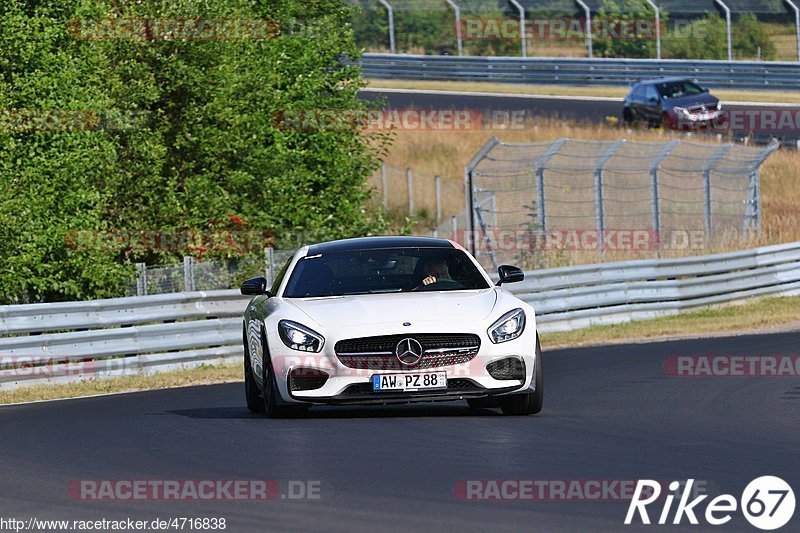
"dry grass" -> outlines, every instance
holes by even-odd
[[[387,80],[374,80],[369,80],[369,87],[380,88],[419,90],[435,90],[465,92],[480,92],[504,94],[521,94],[526,95],[592,97],[617,98],[622,99],[629,91],[628,87],[595,86],[591,87],[579,87],[555,85],[540,85],[497,83],[441,81]],[[800,92],[758,91],[732,90],[716,90],[712,93],[724,101],[733,102],[792,103],[800,103]]]
[[[385,160],[390,169],[388,182],[389,204],[396,214],[406,214],[408,203],[405,167],[414,168],[415,209],[419,223],[414,231],[425,235],[434,225],[430,215],[434,212],[434,196],[433,175],[442,176],[444,220],[464,210],[464,166],[491,136],[495,135],[507,142],[552,141],[561,137],[590,140],[616,140],[621,138],[643,141],[663,141],[672,138],[687,138],[683,134],[655,129],[628,129],[614,125],[613,121],[606,125],[570,123],[553,118],[542,118],[520,130],[432,131],[397,131],[395,142]],[[717,241],[714,247],[703,249],[703,254],[785,242],[800,241],[800,181],[797,170],[800,166],[800,152],[788,149],[782,149],[771,156],[761,169],[761,180],[763,215],[763,232],[754,240],[746,243],[739,240]],[[547,267],[599,261],[595,252],[559,256],[556,264],[547,263]],[[630,259],[650,256],[641,254],[628,253],[604,256],[603,261]],[[373,182],[380,198],[380,178],[376,176]],[[678,255],[698,252],[689,250],[670,255]]]
[[[766,298],[749,301],[745,303],[716,306],[692,312],[650,320],[639,321],[609,326],[600,326],[564,332],[540,334],[543,348],[573,347],[683,337],[699,337],[730,333],[741,334],[792,329],[800,329],[800,297],[786,297],[784,298]]]
[[[5,404],[79,397],[132,391],[161,389],[241,381],[242,371],[241,364],[226,366],[203,366],[192,369],[161,373],[149,376],[133,376],[104,380],[93,380],[66,384],[42,385],[27,387],[6,391],[0,391],[0,404]]]

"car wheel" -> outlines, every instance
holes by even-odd
[[[634,121],[634,118],[631,109],[627,107],[625,107],[623,111],[623,122],[627,125],[632,125]]]
[[[543,402],[543,379],[540,344],[537,334],[535,373],[535,388],[533,392],[522,394],[506,396],[500,399],[500,406],[504,415],[510,415],[514,416],[523,415],[537,414],[542,410]]]
[[[248,344],[246,333],[243,333],[244,357],[244,384],[246,403],[249,410],[254,413],[261,413],[265,411],[264,403],[261,397],[253,375],[249,351],[249,342]]]
[[[263,402],[264,410],[269,418],[296,418],[304,415],[308,412],[308,407],[302,406],[297,407],[291,406],[280,405],[279,400],[279,395],[276,380],[268,350],[266,337],[262,330],[263,362],[263,377],[262,381],[263,385]]]
[[[666,113],[663,113],[661,122],[660,126],[664,128],[665,129],[673,129],[672,122],[672,120],[669,114],[665,112]]]

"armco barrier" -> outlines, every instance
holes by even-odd
[[[234,290],[225,290],[65,303],[0,306],[0,389],[9,389],[31,384],[54,383],[159,372],[207,364],[241,362],[241,317],[248,299]],[[675,259],[647,260],[579,266],[527,272],[525,281],[506,287],[519,297],[535,305],[539,329],[543,331],[563,330],[661,316],[700,306],[734,301],[756,296],[800,294],[800,246],[799,242],[739,252]]]
[[[689,77],[710,88],[800,91],[800,62],[754,62],[734,61],[625,59],[478,57],[466,57],[390,54],[364,54],[361,64],[364,75],[370,78],[451,81],[476,81],[510,83],[570,85],[581,86],[600,85],[627,86],[643,79],[672,76]]]

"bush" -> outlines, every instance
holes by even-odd
[[[337,110],[356,113],[367,109],[356,93],[364,85],[355,62],[359,56],[350,23],[353,12],[338,0],[244,0],[122,3],[109,0],[64,0],[57,3],[7,0],[0,7],[0,108],[34,111],[71,110],[108,118],[118,113],[123,119],[96,121],[83,131],[8,129],[0,134],[0,303],[96,298],[123,294],[132,262],[165,263],[177,261],[185,250],[107,250],[102,247],[72,248],[67,243],[70,232],[85,230],[203,231],[209,220],[235,214],[248,222],[248,228],[273,232],[279,239],[288,232],[311,231],[321,239],[365,234],[380,228],[362,207],[370,193],[365,181],[376,168],[389,137],[365,133],[353,122],[333,131],[325,128],[291,129],[276,119],[287,111]],[[79,40],[68,33],[70,19],[111,18],[269,18],[279,23],[280,35],[267,40]]]

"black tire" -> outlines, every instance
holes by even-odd
[[[262,330],[263,362],[263,377],[262,381],[263,385],[263,407],[268,418],[273,418],[277,419],[286,418],[296,418],[304,416],[308,410],[308,406],[287,406],[279,404],[279,395],[276,380],[268,350],[266,337]]]
[[[625,107],[623,111],[622,118],[624,124],[630,126],[632,126],[634,121],[633,115],[631,109],[627,107]]]
[[[247,339],[246,332],[243,333],[244,355],[244,384],[246,404],[251,413],[263,413],[265,409],[263,399],[262,399],[256,382],[254,378],[251,366],[249,351],[249,344]]]
[[[535,388],[533,392],[521,394],[512,395],[500,398],[500,407],[504,415],[519,416],[534,414],[538,414],[542,409],[543,403],[543,378],[541,356],[541,350],[537,334],[535,373]]]

